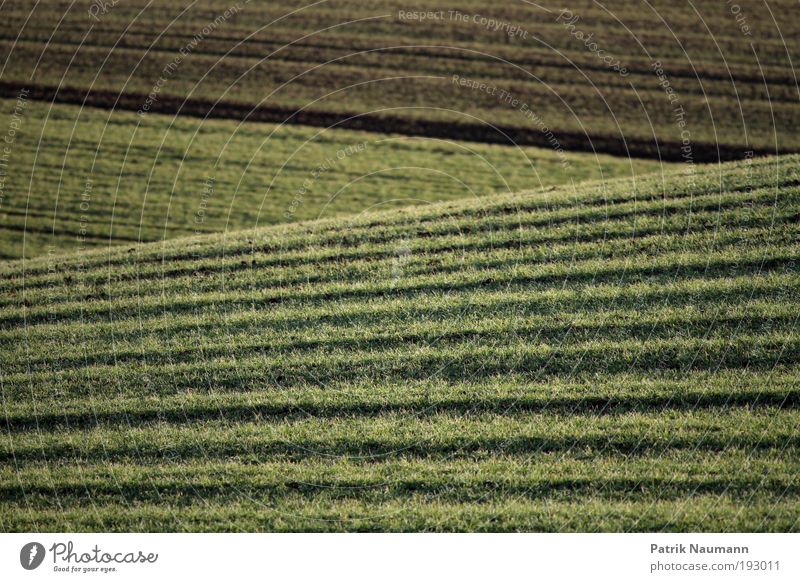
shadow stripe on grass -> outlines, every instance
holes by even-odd
[[[5,422],[8,433],[39,432],[107,427],[140,427],[150,424],[189,424],[211,421],[245,422],[302,420],[307,418],[374,417],[390,414],[405,414],[420,418],[437,416],[443,413],[454,414],[492,413],[497,414],[527,412],[537,414],[546,412],[567,415],[616,415],[634,412],[659,411],[688,411],[741,407],[750,409],[769,408],[779,410],[800,409],[800,386],[795,389],[775,391],[751,390],[736,392],[708,392],[687,394],[608,397],[588,395],[580,398],[508,397],[495,397],[487,399],[419,399],[400,403],[382,402],[323,403],[298,401],[294,403],[259,403],[235,405],[219,404],[205,407],[167,408],[154,408],[147,410],[45,413],[29,415],[6,415]]]

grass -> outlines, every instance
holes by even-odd
[[[535,188],[542,190],[587,179],[632,176],[659,168],[657,161],[617,159],[610,156],[574,153],[563,158],[551,150],[529,147],[512,147],[341,130],[327,131],[307,127],[149,115],[143,118],[131,112],[97,110],[30,100],[24,108],[19,130],[10,146],[0,199],[0,258],[31,258],[45,253],[164,239],[348,214]],[[10,118],[17,101],[0,101],[0,118]]]
[[[695,158],[738,154],[747,150],[798,152],[800,138],[794,130],[800,122],[797,79],[794,72],[800,30],[795,19],[781,17],[795,8],[790,0],[776,0],[766,9],[742,9],[738,15],[715,0],[693,1],[691,8],[662,0],[642,5],[624,0],[573,5],[574,30],[557,20],[562,6],[538,7],[526,2],[491,3],[484,0],[465,0],[457,6],[467,21],[448,18],[421,22],[400,18],[399,11],[430,10],[431,4],[398,0],[379,2],[329,2],[302,5],[290,0],[258,0],[221,5],[210,0],[193,2],[190,11],[180,2],[160,3],[156,9],[143,0],[120,2],[96,21],[88,15],[89,1],[65,5],[49,0],[35,4],[13,0],[2,5],[6,27],[0,45],[7,96],[23,85],[48,96],[59,85],[59,99],[81,102],[88,98],[139,110],[163,77],[153,110],[181,107],[183,112],[201,115],[219,100],[211,115],[242,115],[254,107],[283,120],[302,107],[307,118],[322,121],[325,114],[369,113],[368,123],[379,132],[391,121],[393,127],[423,133],[430,132],[433,122],[443,122],[454,137],[481,130],[481,119],[518,133],[518,139],[542,139],[516,106],[496,96],[452,83],[453,74],[505,90],[526,103],[562,141],[583,149],[590,148],[586,133],[598,144],[608,137],[611,150],[621,154],[631,150],[655,158],[659,155],[681,158],[682,130],[689,131]],[[686,127],[676,125],[674,107],[652,65],[659,60],[686,116]],[[520,27],[526,37],[514,37],[472,21],[475,14]],[[577,34],[588,37],[629,72],[624,77],[603,62]],[[196,35],[202,36],[176,67],[167,69]],[[241,9],[230,18],[208,28],[229,6]],[[484,131],[483,138],[505,139],[502,135]]]
[[[798,358],[800,157],[781,157],[526,192],[446,201],[417,207],[58,255],[0,264],[0,383],[5,429],[0,441],[0,527],[6,530],[285,531],[796,531],[799,527]]]

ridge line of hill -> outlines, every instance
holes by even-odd
[[[339,230],[344,223],[361,230],[376,222],[383,225],[392,223],[381,220],[389,217],[397,218],[399,212],[408,219],[428,220],[419,213],[435,218],[446,216],[457,209],[479,212],[491,212],[492,208],[531,199],[544,194],[550,199],[541,201],[541,211],[558,204],[558,195],[565,195],[574,205],[576,188],[580,185],[581,191],[578,196],[584,204],[594,196],[600,196],[606,205],[621,202],[615,194],[615,186],[628,182],[631,188],[642,189],[643,201],[647,190],[658,187],[653,181],[663,186],[671,179],[681,181],[693,178],[701,180],[710,176],[728,177],[732,169],[749,167],[751,171],[771,172],[773,166],[777,168],[785,166],[787,160],[796,156],[772,156],[698,168],[674,167],[637,176],[634,183],[629,176],[604,179],[592,179],[570,185],[552,186],[543,192],[539,190],[523,190],[495,195],[489,198],[446,200],[420,206],[413,205],[397,210],[379,210],[351,216],[345,215],[287,223],[269,224],[227,231],[189,235],[158,241],[145,241],[88,248],[78,252],[70,251],[31,258],[0,261],[0,274],[5,275],[21,269],[36,271],[41,264],[57,262],[61,259],[90,258],[103,257],[109,260],[121,254],[137,252],[158,246],[160,260],[169,261],[168,254],[181,245],[204,245],[230,237],[245,237],[249,232],[255,237],[290,235],[320,235],[329,230]],[[741,191],[739,187],[732,185],[724,186],[720,183],[719,193]],[[769,185],[749,183],[745,190],[761,189]],[[518,207],[517,211],[530,211],[530,208]],[[238,254],[231,246],[231,256]],[[632,200],[639,199],[638,195],[634,194]]]
[[[581,198],[587,198],[599,190],[613,189],[613,185],[632,181],[630,176],[602,179],[590,179],[576,183],[552,186],[543,191],[527,189],[512,192],[496,193],[490,197],[470,198],[438,201],[423,205],[411,205],[391,210],[375,210],[355,215],[332,216],[286,223],[266,224],[226,231],[192,234],[156,241],[128,241],[123,244],[112,244],[75,251],[60,252],[28,258],[1,260],[0,264],[5,270],[22,264],[33,265],[62,258],[87,257],[106,255],[110,252],[132,252],[146,247],[179,245],[183,243],[202,242],[234,236],[240,236],[250,232],[263,234],[267,232],[320,234],[330,228],[337,229],[344,223],[349,223],[354,227],[364,228],[369,221],[380,221],[382,217],[397,217],[398,212],[408,216],[417,211],[439,215],[448,214],[437,210],[458,208],[484,210],[516,200],[543,194],[550,196],[568,192],[571,197],[578,185],[583,189]],[[639,183],[654,179],[661,181],[670,177],[678,179],[690,176],[686,167],[678,166],[647,173],[634,178]],[[719,166],[708,166],[703,169],[694,169],[694,175],[700,177],[707,175],[709,170],[715,173],[722,172]],[[767,163],[778,163],[781,158],[772,156],[758,160]],[[742,162],[724,162],[724,166],[736,166]],[[318,232],[312,227],[322,227]],[[543,209],[549,205],[543,201]]]

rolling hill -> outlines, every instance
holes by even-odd
[[[779,157],[562,188],[444,202],[419,207],[66,254],[0,264],[0,390],[6,426],[0,439],[0,528],[6,530],[232,531],[303,530],[797,531],[800,488],[798,356],[800,157]]]
[[[694,161],[738,160],[747,149],[761,154],[799,151],[800,93],[794,67],[799,58],[800,25],[793,0],[772,0],[767,7],[712,0],[697,0],[688,5],[667,0],[584,2],[567,5],[551,2],[464,0],[447,7],[409,0],[326,0],[308,3],[291,0],[232,0],[228,5],[213,0],[127,1],[111,3],[7,0],[3,5],[4,25],[0,34],[0,94],[13,98],[22,87],[30,90],[33,98],[133,110],[321,125],[344,123],[353,128],[445,138],[549,146],[548,127],[565,149],[682,160],[684,139],[690,141]]]

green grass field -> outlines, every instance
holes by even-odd
[[[0,439],[0,530],[216,531],[303,530],[797,531],[800,527],[799,343],[800,157],[779,157],[597,183],[443,202],[404,209],[66,254],[49,254],[24,262],[0,262],[0,390],[6,426]]]
[[[760,5],[712,0],[556,4],[465,0],[452,8],[405,0],[55,1],[0,3],[0,347],[0,531],[800,531],[800,148],[799,21],[789,0]]]
[[[19,128],[9,149],[0,195],[0,259],[31,258],[45,253],[148,241],[334,216],[529,189],[545,190],[559,184],[573,184],[589,178],[631,177],[660,168],[659,162],[581,153],[558,154],[550,149],[506,146],[297,126],[198,119],[156,115],[141,117],[132,112],[112,112],[29,100],[23,108]],[[0,100],[0,120],[10,119],[18,102]]]
[[[429,121],[448,123],[452,132],[466,131],[462,126],[484,121],[537,136],[536,128],[514,104],[488,92],[454,84],[453,75],[498,87],[530,106],[564,143],[588,134],[598,143],[605,137],[620,156],[633,149],[655,159],[661,150],[679,156],[683,129],[689,130],[695,158],[754,148],[774,153],[800,151],[800,93],[793,65],[800,60],[800,20],[790,17],[797,7],[791,0],[772,0],[768,6],[747,6],[734,15],[730,1],[698,0],[689,5],[663,0],[641,3],[619,0],[565,4],[464,0],[455,7],[436,6],[416,0],[334,0],[310,3],[285,0],[162,2],[155,6],[146,0],[120,1],[95,19],[89,15],[91,0],[72,2],[10,0],[3,3],[4,28],[0,40],[0,61],[7,94],[22,86],[43,91],[60,86],[59,98],[82,102],[89,87],[95,95],[107,90],[106,104],[142,109],[157,86],[159,94],[147,105],[156,111],[175,98],[185,112],[202,112],[209,108],[194,101],[217,102],[214,115],[223,115],[237,106],[266,108],[285,118],[301,107],[308,115],[326,113],[370,114],[377,130],[388,117],[398,118],[397,127],[422,131]],[[400,14],[457,7],[459,15],[419,21]],[[652,63],[661,61],[667,84],[675,91],[676,102],[671,101]],[[677,127],[674,112],[679,105],[685,113],[686,128]],[[627,72],[624,76],[600,57],[601,53]],[[575,21],[560,16],[562,8],[570,8]]]

